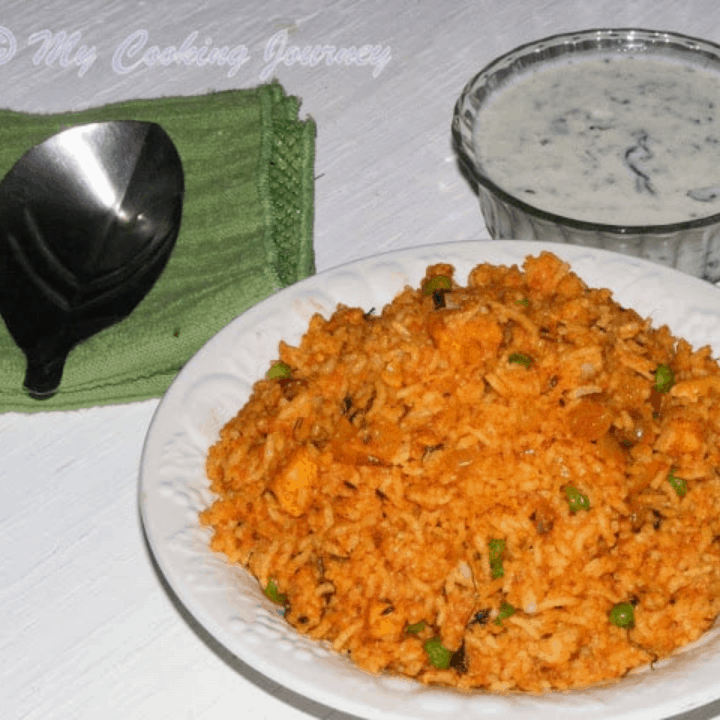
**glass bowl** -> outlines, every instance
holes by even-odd
[[[560,76],[564,67],[597,57],[656,59],[718,72],[718,107],[720,107],[720,45],[674,33],[632,29],[594,29],[557,35],[518,47],[493,61],[467,83],[456,104],[452,124],[453,142],[462,168],[478,192],[481,209],[490,235],[495,239],[514,239],[563,242],[605,249],[644,258],[714,282],[720,281],[720,212],[666,224],[607,224],[583,218],[583,212],[575,212],[569,217],[532,204],[496,184],[485,168],[476,146],[484,128],[477,116],[511,84],[527,82],[531,73],[556,65]],[[530,126],[534,117],[532,111],[521,118],[523,130]]]

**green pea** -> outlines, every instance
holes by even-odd
[[[499,539],[493,539],[489,541],[489,558],[492,578],[495,579],[500,578],[504,576],[504,569],[502,561],[502,555],[505,548],[505,540]]]
[[[687,490],[687,481],[674,475],[674,470],[671,470],[668,476],[668,481],[675,491],[678,496],[682,497],[686,494]]]
[[[412,634],[417,634],[421,632],[426,628],[426,624],[424,620],[414,624],[410,624],[406,626],[405,631]]]
[[[496,625],[502,626],[502,621],[507,618],[515,614],[516,610],[512,605],[506,602],[503,602],[500,607],[499,612],[495,620]]]
[[[516,364],[520,364],[526,368],[530,367],[532,363],[532,359],[529,355],[519,352],[509,354],[508,362]]]
[[[426,641],[423,646],[429,657],[429,660],[431,664],[439,669],[446,669],[449,667],[452,656],[452,652],[442,645],[439,637],[435,637]]]
[[[264,592],[269,599],[278,604],[285,604],[287,601],[287,597],[283,594],[279,593],[277,585],[275,581],[271,579],[268,583],[264,590]]]
[[[590,502],[588,496],[583,494],[573,486],[566,486],[564,490],[567,498],[570,511],[574,514],[581,510],[590,510]]]
[[[529,306],[530,302],[528,298],[524,298],[515,300],[515,304],[521,305],[525,307]]]
[[[633,628],[635,623],[634,618],[634,609],[632,604],[628,602],[616,604],[610,611],[609,616],[610,622],[620,628]]]
[[[673,371],[669,365],[662,364],[657,367],[655,374],[655,388],[658,392],[665,393],[671,389],[675,381]]]
[[[439,290],[450,291],[452,288],[452,283],[449,277],[443,276],[435,276],[426,282],[423,288],[423,295],[429,296]]]
[[[290,366],[283,362],[276,362],[270,369],[267,374],[267,379],[287,379],[291,377],[291,370]]]

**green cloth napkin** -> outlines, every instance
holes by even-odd
[[[89,122],[126,119],[158,122],[173,140],[182,159],[185,176],[185,193],[181,231],[167,266],[155,286],[129,317],[83,342],[70,352],[59,391],[52,398],[40,401],[30,398],[22,388],[26,359],[0,322],[0,412],[57,410],[142,400],[162,395],[183,365],[206,341],[240,313],[276,291],[315,272],[312,242],[315,125],[312,119],[298,120],[299,102],[275,82],[252,89],[222,92],[194,97],[173,97],[125,102],[79,112],[54,115],[32,115],[0,110],[0,179],[30,147],[66,127]]]

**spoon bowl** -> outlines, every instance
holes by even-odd
[[[79,343],[129,315],[150,290],[165,267],[177,239],[181,221],[184,187],[182,161],[171,139],[158,124],[135,121],[115,121],[74,126],[47,139],[24,154],[0,183],[0,311],[10,333],[27,360],[24,388],[37,399],[50,398],[59,387],[68,353]]]

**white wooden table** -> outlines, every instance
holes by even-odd
[[[466,80],[495,56],[521,43],[559,32],[596,27],[637,27],[681,32],[720,42],[720,5],[714,0],[605,0],[478,0],[449,3],[438,0],[305,0],[297,2],[232,0],[85,0],[4,0],[0,5],[0,105],[18,110],[47,112],[78,109],[118,100],[249,87],[275,76],[304,102],[301,110],[317,120],[315,247],[318,271],[381,251],[434,242],[488,237],[474,196],[458,171],[448,132],[454,103]],[[0,716],[10,720],[113,719],[187,720],[349,718],[287,691],[227,654],[188,616],[164,584],[146,548],[137,507],[138,466],[144,437],[158,401],[72,412],[0,416]],[[339,49],[367,46],[363,64],[344,65]],[[720,717],[720,701],[681,716],[689,720]],[[185,50],[183,63],[162,64],[170,46]]]

